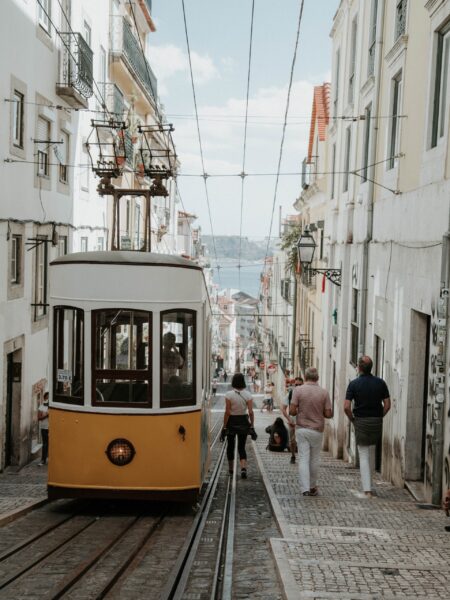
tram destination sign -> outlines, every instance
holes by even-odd
[[[57,372],[57,381],[60,382],[71,382],[72,380],[72,371],[70,370],[62,369],[58,369]]]

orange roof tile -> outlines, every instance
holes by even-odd
[[[312,110],[310,130],[308,152],[308,163],[312,163],[312,158],[315,135],[317,130],[319,141],[325,141],[326,137],[326,129],[329,122],[330,92],[330,83],[325,83],[322,85],[314,87],[313,103]]]

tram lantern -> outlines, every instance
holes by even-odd
[[[145,175],[153,180],[152,189],[152,196],[164,196],[168,195],[164,185],[163,180],[173,176],[176,169],[176,164],[177,158],[171,134],[174,130],[172,124],[160,124],[156,125],[138,125],[138,131],[141,137],[139,150],[140,156],[139,164]]]
[[[122,174],[126,160],[125,132],[126,126],[124,122],[111,119],[106,121],[98,120],[91,120],[92,129],[87,141],[86,146],[90,159],[92,169],[96,175],[102,178],[113,178],[118,177]]]

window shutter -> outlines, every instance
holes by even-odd
[[[42,118],[38,116],[37,129],[37,138],[40,142],[37,149],[47,153],[48,151],[48,142],[45,142],[45,140],[50,140],[49,135],[49,122]]]

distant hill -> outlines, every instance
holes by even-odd
[[[236,259],[239,255],[239,236],[214,236],[215,242],[215,246],[218,258]],[[243,260],[256,261],[263,260],[265,256],[267,247],[267,239],[259,241],[252,241],[247,238],[242,238],[241,249],[241,256]],[[214,248],[212,236],[202,235],[202,241],[207,247],[210,256],[214,257]],[[269,256],[273,254],[273,249],[277,247],[278,240],[271,240],[269,251]]]

